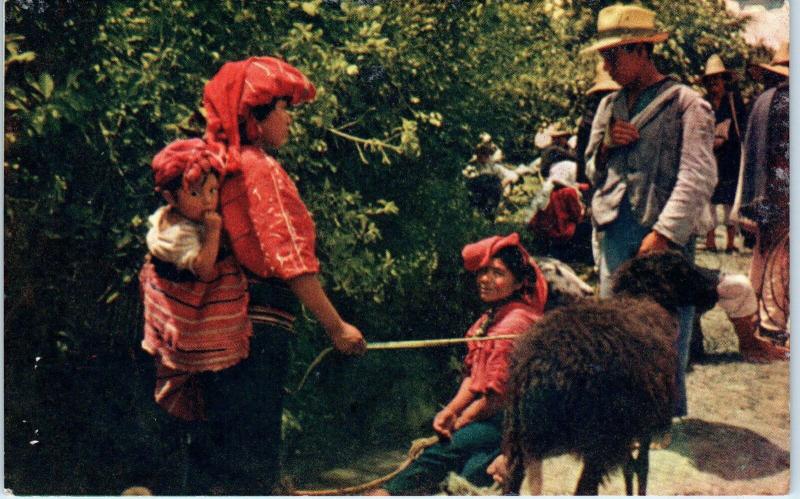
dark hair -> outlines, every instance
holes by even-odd
[[[639,45],[643,46],[649,56],[652,56],[654,51],[654,44],[652,43],[641,43],[637,44],[633,44],[630,46],[634,46],[634,47]]]
[[[257,121],[263,121],[275,108],[278,101],[285,101],[288,107],[291,102],[291,97],[287,96],[273,98],[269,103],[255,106],[249,111]],[[252,145],[252,143],[247,136],[246,129],[246,121],[239,121],[239,127],[240,143],[243,145]]]
[[[476,156],[487,157],[493,155],[497,151],[497,147],[492,141],[487,143],[482,143],[477,146],[475,152]]]
[[[182,184],[182,174],[173,178],[164,184],[161,188],[161,192],[169,192],[174,194],[181,188]]]
[[[623,50],[628,53],[633,53],[637,51],[640,46],[644,48],[649,57],[653,55],[654,48],[654,44],[649,42],[638,42],[636,43],[632,43],[621,45]]]
[[[183,175],[181,174],[171,179],[167,182],[160,188],[160,192],[169,192],[174,195],[176,195],[177,191],[181,189],[183,184]],[[219,180],[220,174],[215,170],[211,169],[203,174],[203,179],[208,178],[206,177],[210,174],[216,175]]]
[[[532,286],[536,281],[536,274],[531,265],[527,262],[525,257],[518,247],[514,246],[508,246],[496,252],[493,257],[501,260],[509,270],[518,282],[523,283],[527,278],[527,283]]]

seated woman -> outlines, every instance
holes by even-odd
[[[433,428],[439,436],[439,442],[425,450],[421,456],[382,488],[373,490],[368,495],[390,495],[431,494],[451,470],[479,486],[492,485],[492,477],[486,473],[486,468],[499,453],[502,433],[503,404],[508,374],[508,357],[513,347],[513,339],[469,342],[465,365],[469,374],[462,382],[455,396],[434,418]],[[475,273],[479,298],[490,307],[467,332],[466,337],[509,335],[521,334],[541,317],[547,296],[547,284],[539,268],[519,242],[519,234],[513,233],[505,237],[494,236],[466,246],[462,251],[465,269]]]

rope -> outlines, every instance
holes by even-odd
[[[295,496],[323,496],[346,495],[355,495],[380,486],[395,477],[420,456],[425,449],[439,442],[439,437],[435,435],[430,437],[417,439],[413,441],[410,447],[405,460],[401,463],[399,467],[387,475],[360,485],[333,489],[313,490],[296,490],[290,492]]]
[[[368,343],[367,350],[393,350],[404,349],[425,348],[450,345],[475,341],[504,340],[515,339],[519,335],[499,335],[495,336],[489,336],[458,338],[452,338],[421,340],[395,341]],[[306,382],[308,377],[319,364],[325,359],[327,355],[333,351],[333,347],[329,347],[321,351],[311,363],[307,369],[297,387],[293,390],[286,389],[286,394],[293,395],[300,391]]]

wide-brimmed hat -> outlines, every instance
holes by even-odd
[[[670,34],[655,28],[655,12],[639,6],[617,4],[604,8],[599,12],[597,21],[598,39],[589,46],[579,52],[584,53],[601,50],[623,45],[638,43],[659,43],[665,41]]]
[[[620,89],[621,87],[617,82],[613,80],[608,72],[604,69],[604,63],[601,59],[596,66],[594,82],[593,86],[586,91],[586,95],[591,95],[598,92],[605,91],[615,91]]]
[[[726,68],[721,58],[718,54],[713,54],[708,59],[701,79],[705,80],[707,78],[712,76],[723,75],[731,79],[737,78],[737,74],[733,71]]]
[[[572,133],[562,127],[560,123],[556,122],[551,124],[544,129],[536,133],[534,139],[534,145],[539,148],[542,149],[546,148],[553,144],[553,138],[568,136]]]
[[[789,42],[787,41],[781,44],[776,51],[770,64],[759,63],[758,66],[774,73],[787,77],[789,76]]]

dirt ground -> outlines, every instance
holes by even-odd
[[[702,318],[707,360],[691,367],[687,380],[689,416],[673,427],[671,444],[665,449],[651,451],[648,495],[783,495],[788,493],[790,476],[789,463],[790,428],[789,409],[789,363],[753,364],[744,362],[738,354],[738,344],[731,325],[718,306]],[[360,484],[388,473],[403,460],[406,443],[398,443],[398,449],[371,452],[345,466],[306,475],[299,488],[322,488]],[[544,495],[572,495],[580,472],[581,464],[569,455],[544,461]],[[698,263],[709,268],[719,268],[731,272],[747,273],[751,254],[749,250],[733,255],[701,251],[697,255]],[[617,471],[600,489],[601,495],[625,495],[621,473]],[[498,494],[496,489],[479,491],[462,488],[454,491],[460,494]]]

